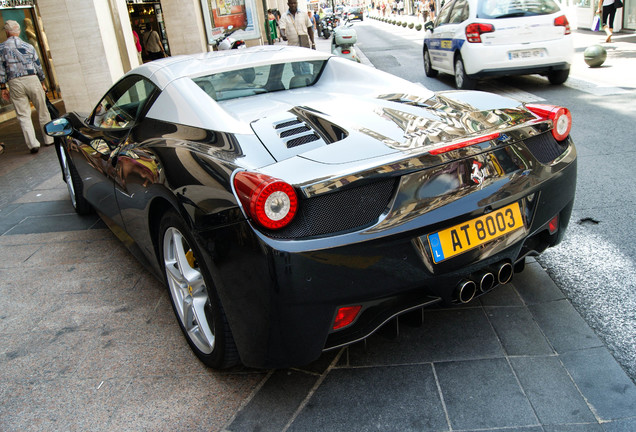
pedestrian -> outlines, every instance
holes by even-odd
[[[142,57],[142,48],[139,37],[137,32],[133,29],[132,31],[134,39],[139,64],[143,64]]]
[[[147,25],[146,32],[142,34],[144,48],[150,60],[154,60],[162,58],[166,56],[164,48],[158,33]]]
[[[297,0],[288,0],[289,10],[280,18],[280,27],[282,39],[290,46],[303,46],[309,48],[315,49],[314,35],[311,21],[308,15],[299,11],[297,8]]]
[[[606,42],[612,42],[611,38],[613,34],[613,23],[615,18],[616,12],[616,7],[615,0],[599,0],[597,12],[598,14],[602,14],[602,25],[605,32],[607,36]]]
[[[320,21],[320,17],[317,11],[314,12],[314,17],[315,29],[316,33],[318,32],[318,28]]]
[[[32,154],[37,153],[41,143],[37,140],[31,116],[31,102],[36,109],[40,126],[43,132],[44,125],[51,120],[46,103],[46,89],[45,76],[38,55],[33,46],[19,38],[21,31],[19,23],[13,20],[6,20],[4,27],[7,38],[5,42],[0,43],[0,79],[1,97],[5,100],[12,102],[27,145]],[[44,145],[50,145],[54,142],[53,138],[43,133]]]

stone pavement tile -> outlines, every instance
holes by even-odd
[[[636,417],[631,417],[633,418],[628,419],[612,421],[613,422],[604,423],[603,426],[605,432],[632,432],[636,431]]]
[[[125,389],[130,385],[125,380],[115,380],[102,382],[95,380],[84,380],[71,377],[49,380],[3,380],[6,396],[0,406],[0,430],[5,431],[35,432],[50,431],[81,431],[104,432],[109,431],[107,425],[116,408],[123,402],[126,395]]]
[[[519,357],[509,359],[521,384],[541,423],[550,425],[578,423],[595,423],[596,419],[578,390],[557,357]]]
[[[31,234],[27,234],[11,236],[4,236],[0,235],[0,249],[7,246],[37,244],[58,243],[81,242],[86,242],[108,240],[113,240],[117,241],[113,233],[108,228],[102,229],[95,229],[83,231],[59,232]],[[0,209],[0,217],[1,215],[2,209]],[[0,224],[2,219],[0,218]]]
[[[235,373],[211,372],[207,374],[192,374],[188,376],[167,376],[147,377],[134,380],[126,390],[126,400],[116,410],[107,426],[109,431],[151,431],[155,432],[194,431],[220,431],[265,376],[263,372]]]
[[[524,271],[514,276],[514,284],[519,294],[526,304],[532,304],[548,302],[563,299],[564,295],[543,269],[537,262],[532,263],[528,261]]]
[[[529,309],[551,344],[557,353],[563,353],[569,351],[602,346],[602,343],[598,337],[580,316],[568,300],[564,300],[557,301],[529,306]]]
[[[523,302],[520,297],[513,283],[509,283],[503,286],[499,286],[480,297],[479,300],[483,306],[523,306]]]
[[[580,424],[558,425],[546,425],[542,428],[544,432],[604,432],[605,429],[600,424],[596,423],[582,423]]]
[[[632,382],[605,347],[595,348],[567,353],[560,356],[562,362],[583,395],[592,408],[597,417],[604,421],[626,419],[634,419],[636,415],[636,385]]]
[[[449,431],[442,403],[440,399],[431,365],[418,365],[370,368],[336,369],[332,370],[291,425],[288,432],[309,431],[426,431]]]
[[[411,328],[402,324],[399,336],[392,341],[378,335],[374,335],[365,342],[352,345],[349,349],[348,357],[350,366],[404,364],[482,358],[500,357],[504,355],[503,349],[486,316],[481,308],[462,308],[441,310],[425,309],[424,314],[424,324],[418,328]]]
[[[282,430],[295,413],[318,380],[319,376],[292,370],[277,370],[272,372],[258,392],[238,413],[230,425],[223,429],[227,431],[238,432],[244,431],[277,432]]]
[[[4,233],[4,235],[29,234],[36,233],[46,233],[58,231],[62,231],[66,232],[70,231],[91,229],[95,228],[100,229],[106,227],[97,215],[79,216],[73,212],[65,214],[29,216],[23,219]]]
[[[487,307],[485,310],[488,317],[501,341],[506,353],[511,356],[530,355],[547,355],[555,353],[526,307]]]
[[[508,362],[503,358],[468,361],[457,361],[434,364],[443,398],[453,430],[469,430],[512,427],[526,427],[539,426],[540,424],[528,400],[524,394]]]

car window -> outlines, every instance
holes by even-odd
[[[211,97],[217,101],[221,101],[278,91],[310,86],[316,82],[327,61],[319,60],[257,66],[193,78],[194,82]]]
[[[469,16],[468,11],[468,4],[467,0],[457,0],[454,5],[450,13],[448,23],[460,23],[466,20]]]
[[[448,24],[448,21],[452,7],[452,3],[448,3],[441,9],[440,14],[439,14],[435,23],[435,27],[446,24]]]
[[[103,98],[92,113],[90,123],[94,126],[102,128],[113,128],[111,129],[131,127],[137,118],[148,99],[155,90],[155,86],[145,79],[139,76],[131,76],[123,79],[112,88]]]
[[[477,13],[477,18],[486,18],[490,19],[520,17],[551,14],[559,11],[560,8],[555,0],[480,0]]]

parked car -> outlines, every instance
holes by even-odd
[[[349,21],[358,20],[363,21],[364,19],[364,12],[363,8],[359,7],[350,7],[345,10],[345,18],[349,20]]]
[[[453,0],[446,3],[433,23],[427,23],[423,51],[425,74],[430,77],[436,77],[439,71],[454,75],[456,87],[460,89],[475,89],[477,79],[494,76],[537,74],[546,75],[552,84],[562,84],[567,80],[573,56],[573,44],[570,25],[564,12],[555,0],[544,0],[540,2],[521,2],[517,0]]]
[[[576,150],[570,137],[571,115],[565,107],[526,104],[490,93],[463,91],[435,92],[379,70],[322,52],[287,46],[267,46],[167,58],[147,63],[125,74],[105,95],[90,114],[70,112],[46,125],[46,133],[54,138],[71,201],[80,215],[96,210],[132,253],[166,284],[179,325],[196,355],[209,367],[224,368],[240,362],[251,367],[281,367],[308,364],[323,353],[363,339],[394,318],[436,304],[463,304],[507,281],[523,268],[525,258],[560,242],[568,225],[576,186]]]

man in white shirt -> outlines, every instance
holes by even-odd
[[[289,10],[280,19],[279,23],[282,39],[287,42],[289,46],[302,46],[301,39],[306,38],[310,41],[310,46],[305,46],[315,49],[314,34],[312,24],[307,14],[297,10],[297,0],[288,0]]]

